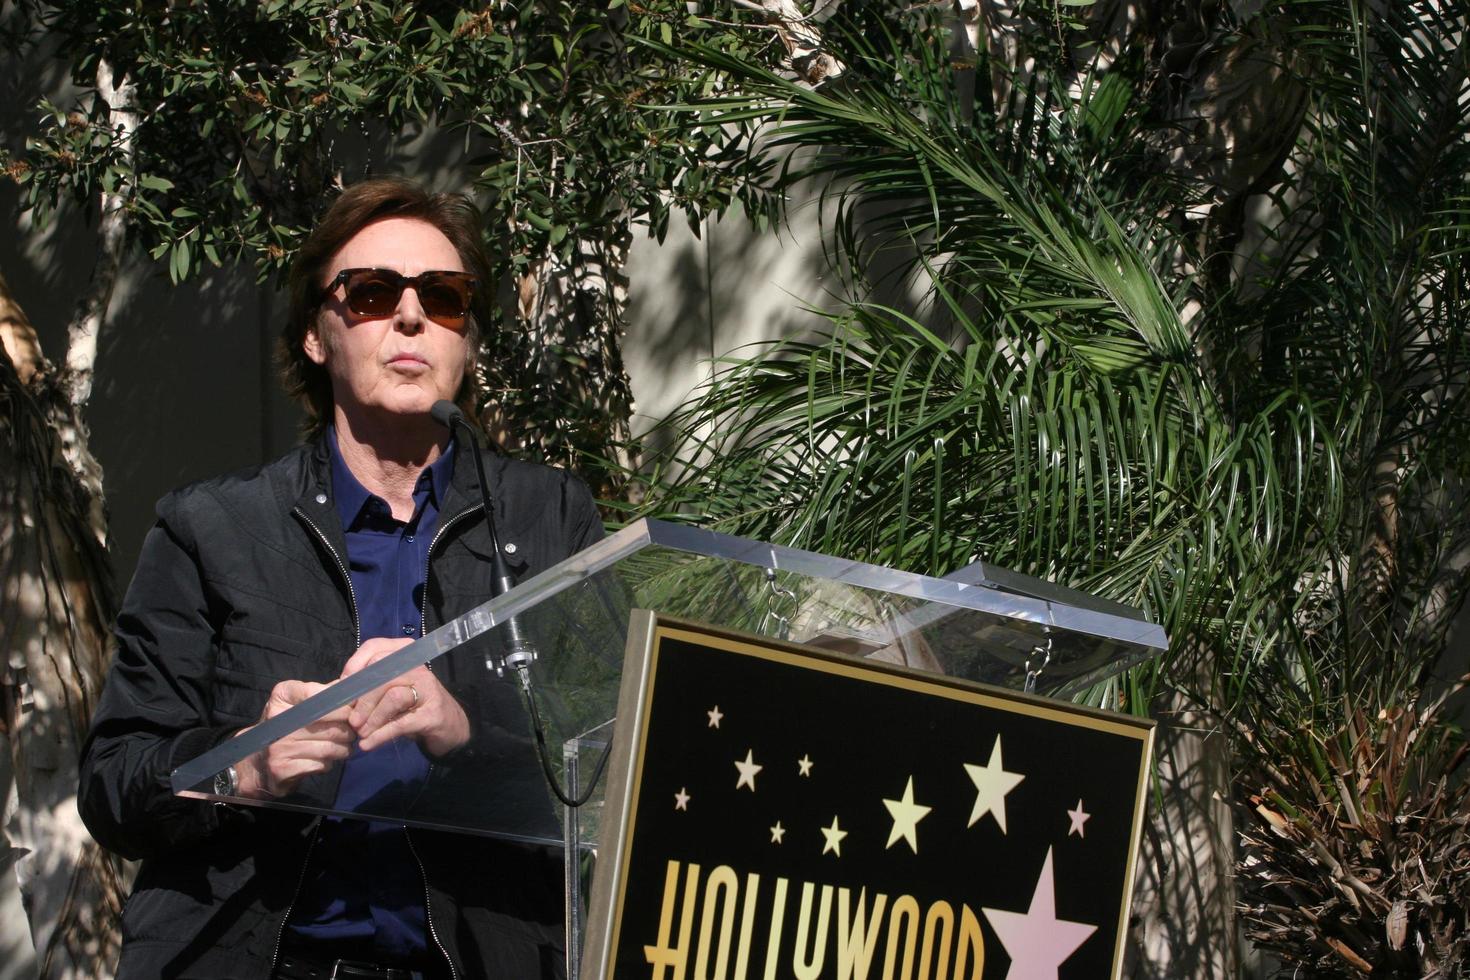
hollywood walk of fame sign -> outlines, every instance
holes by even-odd
[[[632,619],[599,863],[581,976],[670,980],[747,977],[1068,980],[1118,978],[1153,735],[1153,723],[807,648],[640,614]]]

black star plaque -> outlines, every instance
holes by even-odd
[[[882,977],[1077,980],[1118,977],[1152,739],[1153,723],[809,648],[661,620],[649,632],[646,619],[633,633],[653,638],[626,666],[605,827],[622,828],[617,840],[603,840],[582,975],[672,980],[682,977]]]

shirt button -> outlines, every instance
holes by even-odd
[[[413,534],[407,534],[406,537],[406,542],[410,543],[414,542],[415,538]]]
[[[316,504],[326,504],[328,497],[323,493],[319,493],[314,497]]]
[[[402,628],[403,634],[406,636],[411,636],[416,633],[416,629],[414,625],[410,624],[404,624]]]
[[[512,542],[508,542],[502,547],[506,554],[515,554],[518,550],[516,544]]]

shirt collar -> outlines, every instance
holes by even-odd
[[[328,427],[328,442],[331,471],[331,484],[334,503],[343,529],[351,528],[366,505],[374,497],[353,474],[341,454],[335,427]],[[416,486],[415,497],[427,487],[436,509],[441,506],[448,493],[454,470],[454,437],[449,442],[438,458],[423,471]]]
[[[442,507],[449,491],[454,470],[455,444],[454,435],[450,439],[435,461],[427,469],[432,497],[436,509]]]

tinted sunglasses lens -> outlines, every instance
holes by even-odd
[[[435,319],[462,319],[468,311],[472,284],[466,277],[426,274],[421,279],[418,289],[419,300],[426,314]]]
[[[396,308],[404,287],[404,279],[374,270],[355,274],[345,282],[345,295],[348,307],[355,314],[361,316],[381,317],[391,314]]]

